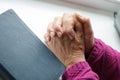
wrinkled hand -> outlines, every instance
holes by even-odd
[[[82,25],[79,23],[77,21],[73,16],[68,14],[64,14],[63,17],[56,17],[53,22],[49,24],[48,28],[48,32],[45,34],[45,38],[47,46],[49,47],[56,56],[66,67],[67,68],[76,63],[81,61],[85,61],[84,50],[85,52],[84,48],[85,50],[84,42],[84,38],[83,34],[84,36],[82,29]],[[73,39],[71,36],[71,35],[75,37]]]
[[[90,53],[90,52],[94,46],[94,33],[92,29],[91,22],[90,24],[90,19],[86,17],[84,17],[80,15],[79,15],[76,13],[73,15],[77,18],[78,22],[82,23],[84,32],[85,44],[85,55],[87,59],[88,57]]]
[[[77,13],[73,14],[73,16],[77,21],[75,22],[80,23],[82,24],[82,28],[84,29],[80,30],[84,32],[84,36],[85,48],[85,53],[86,59],[87,59],[90,53],[90,52],[92,49],[94,45],[94,35],[90,21],[90,19],[86,17],[84,17],[80,15],[79,16]],[[51,31],[55,32],[56,34],[57,32],[57,36],[61,37],[63,33],[63,31],[61,27],[60,25],[59,27],[59,22],[57,25],[52,28],[48,28],[48,32]],[[67,29],[66,33],[71,40],[75,37],[74,34],[75,34],[74,31],[74,27],[76,26],[72,25],[68,25],[70,26],[65,26]],[[50,36],[49,35],[48,40],[50,40]]]

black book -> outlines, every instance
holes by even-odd
[[[17,15],[12,9],[9,10],[0,15],[0,79],[3,80],[58,80],[61,74],[64,72],[65,68],[65,67],[54,55],[41,41],[25,24]],[[7,78],[4,77],[9,77]]]

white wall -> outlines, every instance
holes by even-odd
[[[120,51],[120,38],[117,33],[113,25],[113,14],[111,12],[107,12],[93,9],[84,7],[82,6],[78,6],[73,4],[67,3],[60,1],[54,1],[38,0],[40,1],[32,0],[20,0],[22,1],[14,0],[0,0],[0,13],[4,12],[6,10],[11,8],[15,10],[16,12],[28,26],[42,41],[44,41],[43,36],[46,31],[46,30],[48,23],[52,21],[55,16],[57,16],[61,15],[65,12],[71,13],[76,12],[81,13],[79,14],[84,15],[90,17],[92,24],[95,35],[95,37],[102,39],[104,42],[110,45],[114,48]]]

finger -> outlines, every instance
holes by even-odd
[[[86,23],[84,25],[84,29],[85,39],[86,47],[85,45],[86,49],[86,53],[90,52],[89,51],[89,49],[94,43],[94,35],[91,24],[89,19],[86,18],[86,22],[85,20]],[[87,45],[88,44],[90,45]]]
[[[74,29],[75,31],[76,32],[80,32],[84,30],[82,28],[83,26],[81,21],[77,21],[79,20],[75,17],[77,16],[73,14],[75,25]]]
[[[76,22],[75,24],[75,28],[74,29],[76,33],[79,33],[84,32],[82,24],[80,22]]]
[[[94,35],[90,21],[90,19],[86,17],[81,16],[77,14],[76,15],[76,19],[77,17],[78,21],[82,22],[84,30],[85,41],[86,47],[85,45],[86,48],[84,49],[88,50],[91,45],[93,45],[94,41]],[[88,46],[88,44],[89,44],[89,45]]]
[[[49,34],[51,38],[54,38],[55,36],[55,32],[53,31],[54,32],[50,32],[50,34]]]
[[[78,21],[75,25],[76,37],[75,37],[78,42],[82,42],[83,44],[84,36],[84,32],[82,24],[79,22]]]
[[[47,28],[48,35],[49,34],[51,33],[49,32],[54,32],[53,25],[52,21],[51,24],[50,22]]]
[[[52,40],[51,39],[49,35],[48,34],[47,32],[44,36],[45,41],[44,41],[46,46],[49,48],[50,48],[50,44]]]
[[[67,34],[71,40],[74,38],[75,38],[75,33],[73,29],[69,29],[71,30],[68,30]]]
[[[87,18],[85,19],[84,28],[84,32],[87,38],[90,38],[93,34],[93,32],[91,24],[89,18]]]
[[[48,33],[45,33],[44,37],[45,41],[45,43],[49,42],[51,39],[51,38]]]
[[[84,32],[83,27],[81,22],[77,20],[75,15],[73,15],[75,24],[74,27],[74,31],[76,32],[77,36],[75,36],[76,40],[78,40],[80,43],[80,39],[83,40],[84,38],[83,39],[83,34]]]
[[[90,35],[92,31],[93,33],[90,21],[90,19],[86,17],[82,16],[78,15],[80,14],[75,13],[74,15],[76,16],[77,20],[83,24],[83,27],[85,31],[85,35],[88,35],[90,32]]]
[[[53,26],[54,32],[56,32],[58,37],[61,37],[63,32],[62,25],[62,18],[60,17],[55,17],[54,21],[53,22]]]
[[[66,32],[70,39],[73,39],[75,37],[74,26],[74,19],[72,15],[65,13],[62,18],[62,23],[64,31],[65,32]]]
[[[75,13],[73,14],[76,19],[83,24],[85,23],[85,17],[78,14],[79,13]]]
[[[48,27],[47,28],[47,32],[51,38],[55,37],[55,32],[53,27],[53,23],[49,23]]]

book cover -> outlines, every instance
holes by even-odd
[[[9,10],[0,15],[0,64],[15,78],[13,79],[20,80],[58,80],[60,76],[63,72],[65,69],[65,67],[54,55],[41,41],[25,24],[17,15],[12,9]]]

